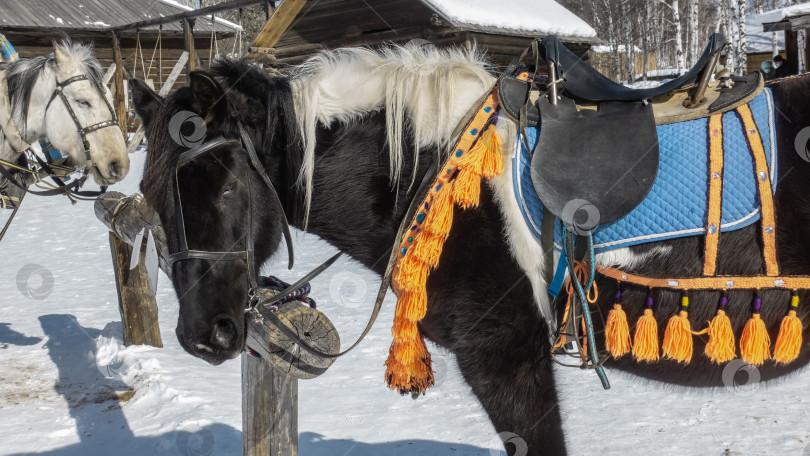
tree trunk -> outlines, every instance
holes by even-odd
[[[741,76],[747,73],[747,49],[746,26],[746,0],[738,0],[739,9],[738,13],[739,15],[738,62],[737,74]]]
[[[690,0],[689,9],[689,28],[690,32],[689,41],[689,67],[694,66],[697,60],[699,51],[699,13],[699,0]]]
[[[676,68],[678,75],[684,74],[685,62],[685,58],[683,46],[683,36],[680,18],[679,0],[672,0],[672,4],[671,4],[673,16],[673,22],[675,29],[675,38]]]

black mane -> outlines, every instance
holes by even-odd
[[[278,168],[278,166],[268,166],[268,161],[284,160],[284,175],[295,176],[302,164],[300,135],[296,122],[292,95],[288,78],[272,77],[250,61],[225,58],[215,62],[210,70],[225,90],[225,100],[217,108],[217,122],[209,122],[205,140],[221,135],[233,139],[239,138],[239,125],[240,121],[257,142],[253,145],[267,168]],[[180,153],[186,150],[174,143],[168,132],[152,131],[148,138],[151,150],[165,151],[159,154],[149,154],[150,164],[145,169],[142,185],[145,197],[159,211],[163,208],[158,205],[166,202],[165,194],[171,194],[172,176]],[[174,114],[184,110],[200,113],[202,107],[196,106],[191,87],[183,87],[165,99],[164,104],[153,121],[153,125],[167,125]],[[301,200],[298,189],[283,181],[277,188],[287,190],[286,198],[291,207],[298,207]],[[282,148],[282,157],[268,153],[274,148]],[[277,134],[282,134],[285,138],[278,138]],[[164,153],[170,150],[174,153]]]

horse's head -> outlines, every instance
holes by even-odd
[[[289,89],[281,96],[276,91],[285,91],[286,83],[278,86],[259,70],[245,67],[241,78],[219,78],[228,86],[226,91],[212,73],[193,72],[189,84],[163,100],[140,81],[132,81],[135,108],[146,128],[149,148],[141,186],[147,202],[157,211],[166,234],[168,252],[173,255],[183,251],[220,252],[239,252],[225,259],[198,258],[175,261],[172,267],[172,281],[180,303],[180,309],[176,333],[181,344],[188,352],[213,364],[218,364],[239,354],[245,343],[244,309],[248,299],[249,284],[263,262],[277,250],[284,222],[276,199],[253,167],[240,137],[240,124],[244,127],[256,148],[263,165],[283,196],[288,192],[282,187],[286,149],[290,131],[279,117],[280,109],[286,109],[289,116],[293,116]],[[202,153],[194,154],[180,155],[191,150]],[[217,142],[219,137],[234,141]],[[249,250],[253,258],[246,258]]]
[[[115,119],[112,96],[102,81],[102,71],[99,63],[92,55],[92,48],[76,43],[65,42],[54,45],[53,73],[43,71],[41,78],[50,78],[46,81],[38,81],[41,89],[54,86],[54,90],[42,90],[37,96],[44,105],[44,134],[56,148],[67,153],[76,164],[86,164],[88,153],[92,164],[90,169],[96,182],[102,185],[110,185],[123,179],[129,171],[129,159],[124,138]],[[30,109],[37,109],[32,100]]]

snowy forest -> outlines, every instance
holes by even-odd
[[[672,75],[684,73],[697,59],[712,32],[722,32],[730,43],[727,52],[726,67],[735,74],[747,73],[747,51],[749,42],[746,27],[756,14],[801,3],[803,0],[555,0],[596,29],[598,40],[595,44],[609,49],[606,68],[599,68],[617,81],[633,83],[636,78],[646,80],[651,69],[670,70]],[[220,16],[243,26],[247,40],[252,39],[265,23],[265,11],[261,5],[238,11],[228,11]],[[175,0],[191,7],[206,7],[226,0]],[[783,32],[771,33],[771,55],[778,54],[778,35]],[[798,36],[799,56],[803,57],[804,31],[800,31]],[[796,66],[803,72],[806,64],[800,60]],[[761,26],[748,28],[762,34]],[[527,0],[527,8],[532,1]]]
[[[645,80],[648,72],[648,56],[655,55],[658,68],[673,68],[680,74],[693,65],[699,56],[710,34],[716,32],[724,33],[731,45],[727,48],[727,68],[737,74],[747,73],[747,47],[746,24],[752,15],[798,3],[793,0],[556,0],[590,24],[603,44],[610,47],[612,65],[615,72],[614,79],[620,80],[621,63],[625,65],[624,71],[628,76],[628,82],[634,82],[636,75],[641,75]],[[773,46],[772,54],[778,53],[776,32],[772,38]],[[639,52],[643,55],[641,68],[637,68],[638,60],[634,54]],[[804,36],[800,34],[799,43],[804,43]],[[623,52],[626,58],[619,58]],[[803,62],[798,62],[803,69]]]

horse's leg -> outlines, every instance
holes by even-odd
[[[426,317],[421,326],[423,333],[455,354],[462,374],[485,409],[510,454],[547,455],[565,455],[566,451],[549,352],[550,343],[545,323],[532,297],[531,283],[510,255],[504,236],[502,221],[488,189],[484,186],[479,210],[455,211],[453,229],[441,256],[438,269],[430,275],[428,283],[430,300]]]

